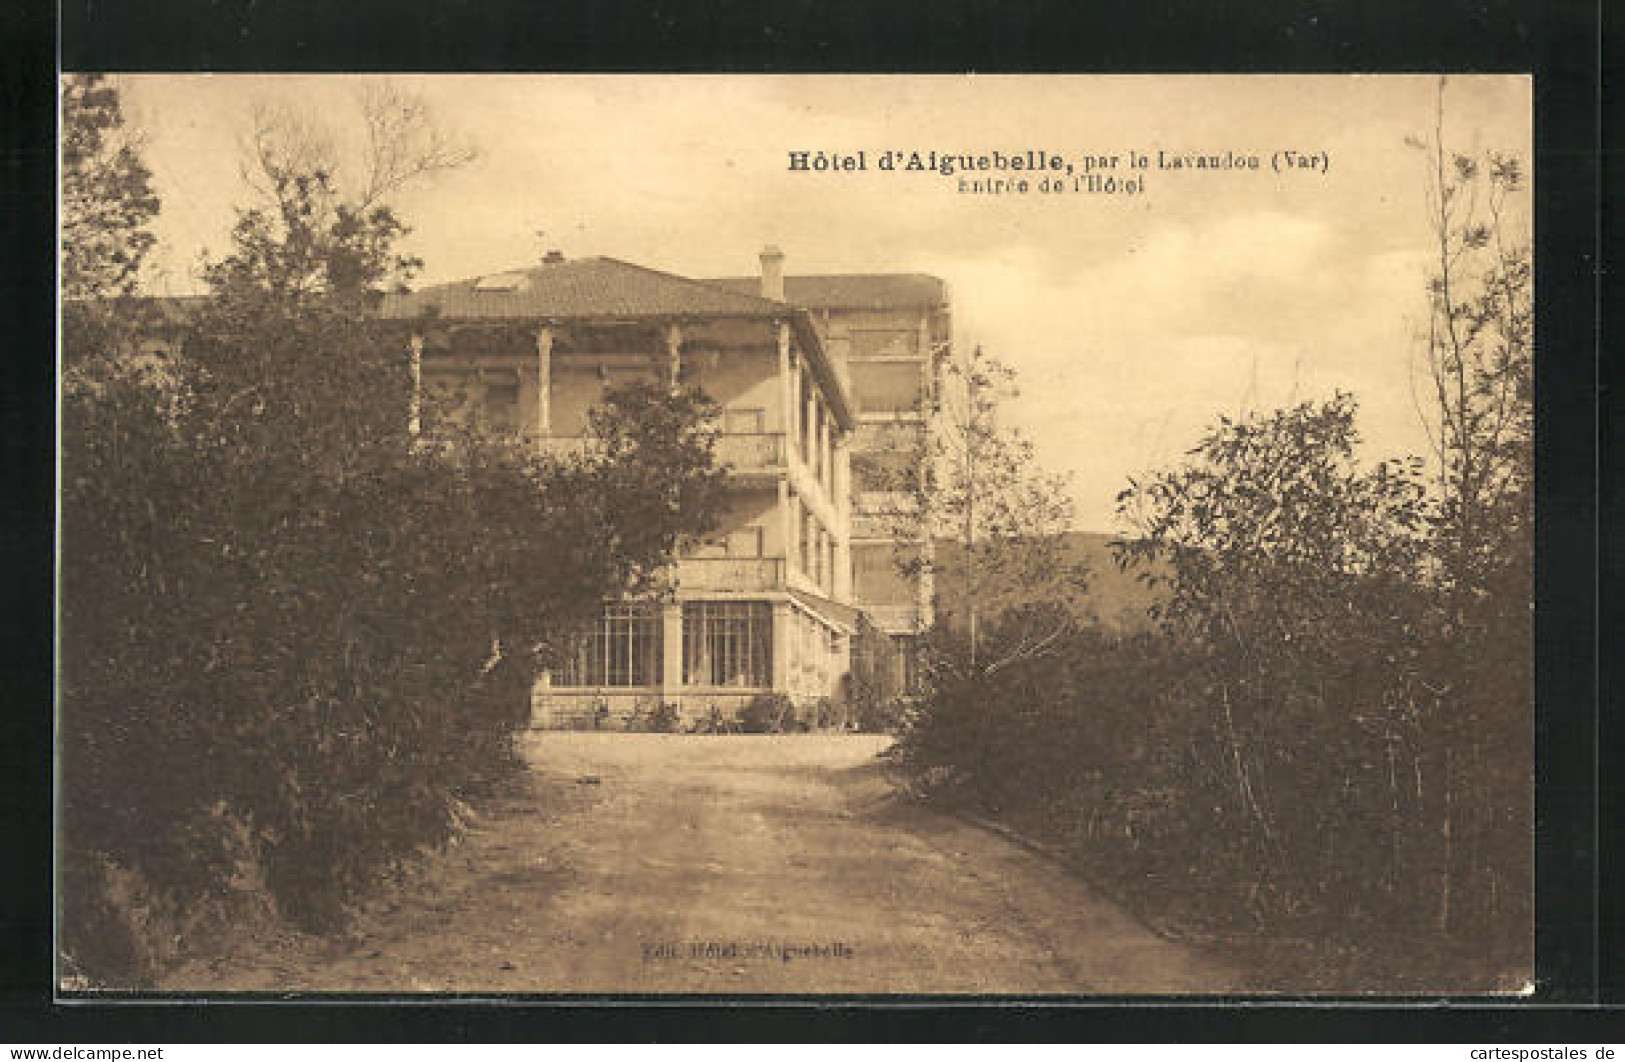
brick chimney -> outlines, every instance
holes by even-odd
[[[761,274],[761,294],[763,298],[784,302],[785,297],[783,267],[784,254],[777,246],[768,245],[760,252]]]
[[[544,264],[559,264],[564,262],[565,258],[561,251],[556,249],[550,249],[544,254],[543,261]]]

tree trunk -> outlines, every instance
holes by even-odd
[[[1454,863],[1454,844],[1453,829],[1454,801],[1450,751],[1448,747],[1444,751],[1444,757],[1442,787],[1444,803],[1444,811],[1442,825],[1443,863],[1437,920],[1437,930],[1444,934],[1449,934],[1452,919]]]

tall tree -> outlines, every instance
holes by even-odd
[[[359,88],[354,114],[321,120],[283,105],[261,101],[254,107],[239,169],[254,201],[239,211],[232,257],[206,265],[206,275],[217,293],[244,287],[261,295],[297,303],[311,295],[348,301],[365,300],[387,287],[408,283],[422,262],[397,250],[407,231],[394,204],[397,197],[412,186],[471,163],[476,150],[446,130],[423,99],[386,81]]]
[[[119,358],[65,381],[63,399],[62,743],[65,947],[98,978],[140,978],[184,930],[230,897],[244,867],[263,883],[281,915],[310,928],[330,927],[383,867],[456,829],[466,802],[517,761],[512,736],[526,720],[536,659],[563,645],[610,597],[645,584],[681,538],[708,529],[721,491],[700,396],[630,388],[612,393],[594,418],[603,452],[565,460],[474,433],[447,446],[422,446],[409,425],[412,387],[408,339],[368,312],[373,299],[415,266],[398,248],[406,225],[378,195],[351,196],[341,174],[290,163],[277,169],[271,196],[240,210],[228,252],[206,268],[212,291],[168,365],[164,386]],[[133,928],[107,900],[113,880],[137,891],[151,919]]]
[[[1425,159],[1427,221],[1432,263],[1426,291],[1428,314],[1424,341],[1422,410],[1439,472],[1432,537],[1452,663],[1439,682],[1453,709],[1441,717],[1436,748],[1444,806],[1439,846],[1444,864],[1437,895],[1437,923],[1452,931],[1493,919],[1526,936],[1530,872],[1528,841],[1532,827],[1533,739],[1533,277],[1523,163],[1516,154],[1491,150],[1468,153],[1450,148],[1447,133],[1447,80],[1441,78],[1431,135],[1408,141]]]
[[[62,300],[60,345],[64,364],[71,373],[93,360],[118,357],[129,352],[131,335],[150,314],[130,297],[139,291],[143,264],[157,241],[149,226],[160,210],[159,200],[152,188],[150,173],[141,156],[141,138],[126,126],[118,85],[101,75],[81,74],[62,78],[60,257],[59,289]]]
[[[1488,593],[1528,596],[1529,588],[1515,585],[1528,578],[1532,536],[1533,438],[1532,363],[1532,253],[1521,200],[1525,185],[1523,165],[1516,155],[1492,151],[1470,154],[1451,150],[1446,137],[1446,81],[1440,80],[1433,131],[1427,140],[1409,140],[1426,157],[1427,217],[1432,255],[1424,349],[1423,419],[1428,428],[1439,473],[1439,551],[1443,571],[1459,608]]]
[[[988,664],[978,660],[981,621],[992,613],[1043,605],[1053,622],[1038,625],[1030,638],[1016,640],[1015,655],[1043,650],[1085,607],[1087,569],[1068,559],[1063,534],[1071,527],[1073,507],[1063,478],[1038,469],[1032,443],[1005,420],[1003,403],[1018,396],[1014,369],[975,345],[957,356],[947,347],[936,352],[938,388],[925,451],[911,480],[920,512],[935,534],[952,544],[942,557],[930,555],[913,563],[943,579],[957,579],[972,668]]]
[[[151,174],[140,156],[140,139],[127,127],[117,86],[99,73],[66,75],[62,81],[61,184],[61,287],[64,300],[100,299],[134,294],[143,262],[156,241],[148,227],[159,211],[159,201],[151,186]]]
[[[1119,495],[1119,513],[1135,533],[1115,545],[1121,561],[1161,588],[1153,614],[1181,660],[1177,672],[1152,679],[1179,693],[1189,759],[1181,785],[1211,787],[1212,799],[1192,801],[1193,812],[1223,831],[1232,850],[1244,852],[1258,879],[1253,898],[1269,916],[1325,904],[1353,869],[1398,878],[1406,811],[1400,779],[1423,776],[1422,718],[1434,702],[1417,662],[1428,603],[1421,585],[1425,558],[1425,501],[1420,458],[1362,468],[1356,460],[1356,405],[1351,395],[1236,419],[1223,417],[1201,437],[1180,466],[1130,483]],[[1322,844],[1330,822],[1357,821],[1365,832],[1334,849]]]

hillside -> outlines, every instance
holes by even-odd
[[[1139,580],[1134,572],[1122,572],[1118,568],[1109,545],[1115,536],[1091,532],[1070,532],[1063,535],[1068,560],[1086,565],[1090,573],[1089,595],[1095,618],[1106,628],[1125,633],[1149,629],[1150,624],[1146,611],[1157,595]],[[937,575],[935,579],[938,617],[950,619],[961,611],[965,586],[961,572],[962,548],[953,540],[939,539],[936,544]],[[1020,587],[984,588],[981,597],[994,608],[1019,600]]]

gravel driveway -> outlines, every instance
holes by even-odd
[[[406,884],[362,910],[343,939],[286,934],[247,942],[227,957],[178,968],[162,985],[170,991],[411,991],[581,993],[1220,993],[1235,982],[1231,973],[1206,953],[1164,941],[1059,867],[976,827],[904,802],[893,793],[876,758],[886,739],[854,736],[713,736],[545,732],[525,738],[533,771],[510,799],[486,815],[460,844],[428,860]]]

